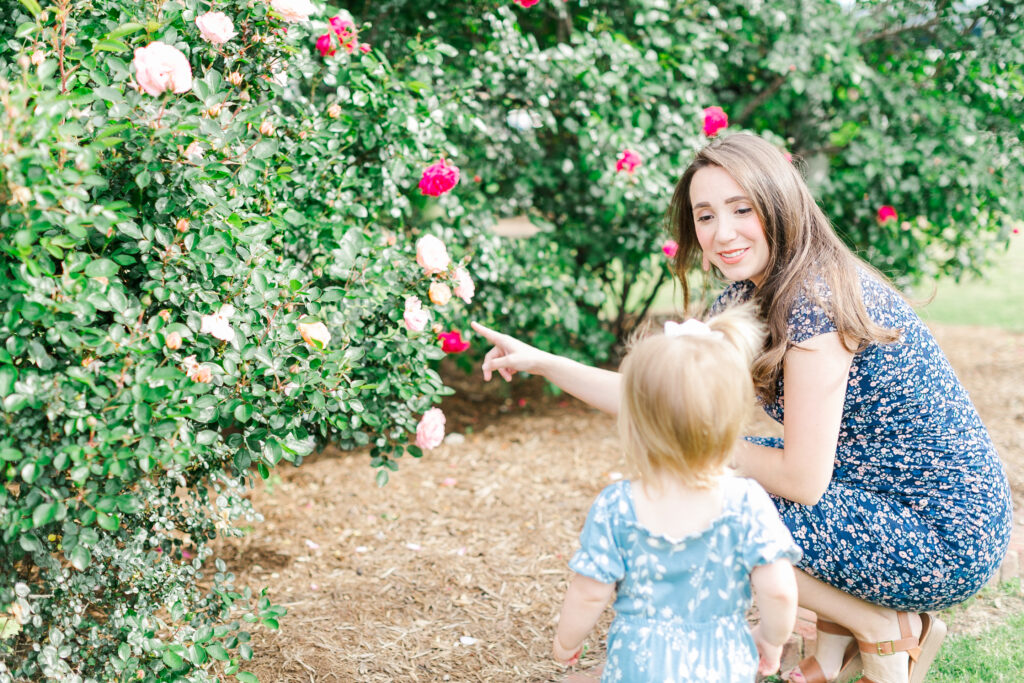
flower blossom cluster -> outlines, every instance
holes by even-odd
[[[284,21],[294,23],[304,21],[308,19],[310,15],[314,13],[315,9],[310,0],[270,0],[270,6],[274,10],[281,16]]]
[[[439,239],[431,235],[425,235],[416,242],[416,261],[423,270],[425,276],[431,279],[427,293],[429,300],[436,306],[446,306],[454,296],[469,304],[475,295],[475,283],[467,270],[461,266],[453,266],[450,256],[444,243]],[[416,296],[406,297],[403,321],[408,331],[419,332],[424,330],[429,321],[429,312],[423,308],[420,298]],[[448,353],[459,353],[469,348],[469,343],[462,339],[460,331],[442,332],[441,326],[435,325],[434,330],[442,344],[442,349]]]
[[[332,56],[336,54],[339,47],[348,54],[354,53],[357,49],[364,53],[368,53],[371,49],[369,45],[358,41],[358,34],[352,22],[339,16],[335,16],[329,20],[329,31],[318,38],[316,42],[316,47],[322,57]]]

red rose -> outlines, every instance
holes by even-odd
[[[894,207],[887,205],[883,205],[878,210],[877,216],[879,223],[884,223],[890,220],[897,220],[898,218],[897,212],[895,211]]]
[[[438,334],[438,338],[442,343],[442,350],[446,353],[460,353],[466,351],[470,346],[469,342],[462,339],[459,330],[454,330],[449,332],[443,332]]]

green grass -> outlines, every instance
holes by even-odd
[[[984,278],[971,277],[965,278],[959,283],[951,279],[940,279],[935,287],[935,298],[929,303],[916,307],[923,320],[945,324],[990,326],[1012,331],[1024,331],[1024,234],[1012,237],[1009,250],[998,255],[993,266],[986,270]],[[932,294],[933,286],[925,286],[917,289],[913,296],[920,299],[927,299]]]
[[[1005,616],[979,635],[952,635],[948,637],[927,676],[926,683],[1018,683],[1024,679],[1024,613],[1011,608]],[[1014,580],[995,589],[986,589],[976,600],[993,600],[998,606],[1001,594],[1004,599],[1017,603],[1021,592],[1019,580]],[[954,608],[948,616],[954,623],[957,618],[956,611],[963,608]]]

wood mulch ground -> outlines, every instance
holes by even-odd
[[[447,443],[419,460],[405,460],[384,489],[376,487],[366,454],[321,453],[297,468],[283,467],[251,492],[254,505],[265,517],[246,537],[222,542],[220,552],[242,586],[268,587],[271,599],[289,609],[278,631],[258,630],[253,635],[256,657],[241,668],[256,673],[264,683],[339,681],[561,681],[566,671],[549,659],[550,641],[568,576],[567,563],[590,502],[622,470],[613,420],[571,398],[546,395],[537,378],[507,384],[455,376],[457,395],[445,401],[450,435]],[[1024,335],[986,329],[935,326],[937,337],[972,395],[1007,465],[1018,512],[1024,502]],[[953,632],[974,632],[1006,612],[1024,612],[1024,597],[1001,595],[975,600],[951,614]],[[601,662],[603,631],[612,616],[608,610],[582,662],[583,668]],[[773,426],[758,418],[756,434]]]

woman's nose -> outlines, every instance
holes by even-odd
[[[722,217],[719,220],[715,236],[716,241],[722,243],[726,243],[732,240],[737,234],[731,218],[727,217]]]

